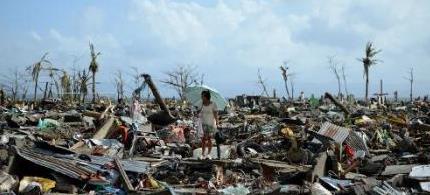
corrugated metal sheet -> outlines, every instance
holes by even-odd
[[[143,161],[129,160],[120,160],[125,171],[139,173],[143,173],[147,172],[150,165],[149,163]],[[92,164],[103,165],[107,163],[108,162],[112,162],[112,158],[111,157],[95,156],[90,156],[91,158],[91,162]]]
[[[339,144],[343,144],[344,142],[351,147],[356,151],[359,150],[363,150],[368,156],[369,152],[368,149],[362,138],[356,133],[347,128],[338,126],[328,122],[323,123],[323,124],[318,132],[318,134],[328,137],[332,138],[335,142]]]
[[[349,134],[349,135],[345,141],[345,143],[351,147],[356,151],[358,150],[362,150],[365,151],[366,155],[370,154],[369,153],[368,149],[362,138],[355,132],[353,131],[352,130]]]
[[[79,159],[76,155],[66,155],[52,152],[52,151],[35,148],[26,148],[18,149],[17,147],[17,154],[21,157],[34,163],[45,167],[68,176],[72,178],[79,179],[81,175],[90,175],[96,173],[97,170],[101,169],[101,166],[113,161],[112,157],[97,156],[87,155],[91,158],[91,162],[84,160]],[[150,165],[149,163],[143,161],[125,160],[120,160],[123,166],[124,170],[128,172],[143,173],[147,172]]]
[[[83,175],[84,176],[88,177],[92,174],[96,174],[94,173],[96,172],[89,169],[83,167],[77,166],[69,161],[68,159],[60,159],[50,156],[41,154],[34,151],[30,149],[24,148],[20,149],[16,148],[16,151],[19,156],[27,160],[40,166],[42,166],[72,178],[81,180]]]
[[[332,138],[337,143],[342,144],[349,135],[350,134],[350,130],[344,127],[341,127],[328,122],[325,122],[322,126],[320,130],[319,129],[318,134],[326,136]]]

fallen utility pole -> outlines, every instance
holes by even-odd
[[[148,86],[151,90],[157,103],[158,103],[161,109],[162,110],[171,115],[169,110],[166,105],[161,96],[159,93],[159,92],[152,80],[150,75],[148,74],[142,74],[142,76],[145,80],[145,81],[148,85]]]
[[[154,114],[154,117],[148,117],[148,120],[152,123],[158,125],[164,126],[172,123],[177,120],[171,115],[170,111],[166,105],[159,92],[157,88],[153,82],[150,75],[148,74],[142,74],[141,76],[143,77],[148,86],[152,92],[157,103],[162,111],[163,112]]]
[[[331,100],[334,104],[342,110],[345,114],[347,117],[350,113],[349,110],[335,98],[329,93],[327,91],[325,94],[325,98],[327,98]]]

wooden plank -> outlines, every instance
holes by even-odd
[[[111,111],[109,110],[115,107],[113,106],[110,104],[110,105],[106,107],[106,108],[100,115],[98,119],[99,120],[105,119],[104,118],[106,115],[108,111]]]
[[[113,125],[114,121],[114,117],[111,117],[107,119],[107,120],[104,124],[96,133],[92,138],[95,139],[102,139],[106,138],[106,137],[109,133]]]
[[[93,111],[85,111],[81,114],[84,116],[92,117],[97,119],[98,118],[101,116],[101,113]]]
[[[114,160],[119,172],[120,172],[122,180],[123,180],[126,185],[127,191],[134,191],[134,189],[124,169],[123,168],[123,167],[120,161],[116,156],[114,159]]]
[[[388,176],[400,174],[409,174],[412,170],[413,167],[417,166],[417,164],[410,164],[406,165],[394,165],[386,166],[384,171],[383,171],[381,175],[384,176]]]
[[[74,150],[81,147],[85,145],[86,144],[82,141],[80,141],[76,143],[70,148],[70,150]]]
[[[282,172],[305,172],[310,170],[311,168],[310,166],[302,165],[291,165],[285,162],[272,160],[261,159],[257,159],[253,158],[255,159],[251,159],[251,162],[262,164],[266,166],[274,168],[280,170],[282,170]]]

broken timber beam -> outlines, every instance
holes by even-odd
[[[94,111],[84,111],[83,113],[83,117],[84,116],[92,117],[98,119],[101,115],[101,113]]]
[[[111,118],[108,118],[101,128],[99,128],[92,138],[95,139],[102,139],[106,138],[106,137],[110,132],[114,122],[114,117],[109,117]]]
[[[122,165],[120,161],[116,156],[114,159],[114,160],[119,172],[120,172],[121,177],[126,186],[128,192],[133,191],[134,191],[134,188],[131,183]]]

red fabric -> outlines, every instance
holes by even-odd
[[[355,153],[354,149],[348,145],[343,146],[346,148],[344,150],[348,158],[353,158]]]

